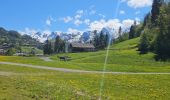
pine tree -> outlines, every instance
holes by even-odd
[[[48,53],[49,55],[53,53],[53,51],[52,42],[49,42],[48,51]]]
[[[168,6],[162,7],[162,9],[160,11],[159,20],[158,18],[159,31],[155,41],[155,49],[157,56],[157,61],[158,59],[165,60],[169,58],[170,58],[170,5]]]
[[[56,54],[57,53],[64,52],[65,50],[65,41],[60,38],[60,36],[57,36],[55,40],[54,50]]]
[[[158,23],[157,22],[158,17],[160,12],[160,8],[164,0],[153,0],[152,8],[151,13],[151,21],[153,26],[157,26]]]
[[[61,41],[59,36],[56,36],[54,48],[54,52],[57,53],[59,53],[60,45],[60,41]]]
[[[105,47],[105,37],[102,31],[101,31],[99,39],[99,47],[100,49],[104,49]]]
[[[122,38],[122,29],[120,25],[118,33],[119,35],[118,39],[119,37],[119,41],[120,41],[124,40]]]
[[[93,43],[95,47],[95,48],[99,49],[99,37],[96,30],[95,32],[94,30],[94,43]]]
[[[105,46],[103,47],[108,47],[110,40],[109,39],[109,35],[108,34],[110,33],[106,33],[105,38]]]
[[[130,27],[129,35],[129,39],[130,39],[134,38],[136,34],[135,35],[137,24],[136,20],[134,20],[134,24]]]
[[[129,39],[131,39],[135,37],[135,26],[133,24],[130,28],[129,37]]]
[[[47,39],[44,46],[43,50],[44,54],[48,54],[48,55],[53,53],[53,50],[52,43]]]
[[[134,25],[136,28],[137,24],[137,21],[135,19],[134,21]]]
[[[43,50],[44,54],[48,54],[49,51],[48,50],[49,41],[48,38],[45,42],[45,46],[44,44]]]
[[[146,14],[146,16],[144,18],[143,25],[143,29],[145,27],[149,27],[150,21],[150,13]]]
[[[143,33],[142,35],[141,33],[140,42],[138,46],[140,46],[138,48],[140,52],[140,54],[144,54],[148,52],[149,50],[149,41],[147,37],[147,33]]]

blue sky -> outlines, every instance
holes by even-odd
[[[102,27],[112,27],[113,25],[113,28],[120,26],[129,27],[128,25],[132,24],[133,20],[135,19],[139,21],[143,19],[144,15],[149,12],[151,8],[152,0],[1,0],[0,7],[0,27],[3,27],[9,30],[16,30],[25,33],[29,32],[44,31],[61,31],[66,32],[71,31],[69,32],[76,31],[83,31],[90,30],[99,29]]]

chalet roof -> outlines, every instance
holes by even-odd
[[[94,49],[95,48],[93,44],[89,44],[79,43],[71,43],[71,46],[75,48],[90,48]]]
[[[10,48],[10,46],[4,45],[5,46],[0,45],[0,49],[6,49]]]

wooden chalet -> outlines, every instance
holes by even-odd
[[[68,46],[69,52],[75,52],[73,53],[78,52],[91,52],[95,51],[95,48],[93,44],[77,43],[70,43],[69,48]]]

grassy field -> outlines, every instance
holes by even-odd
[[[100,89],[101,75],[99,74],[91,74],[71,73],[67,73],[52,71],[36,69],[21,67],[17,66],[1,65],[0,68],[0,99],[5,100],[14,100],[12,99],[21,100],[32,100],[30,99],[46,100],[92,100],[90,99],[96,100],[100,97],[99,93]],[[157,99],[164,100],[169,100],[170,98],[170,75],[116,75],[106,74],[104,80],[105,84],[103,88],[102,97],[103,100],[107,100],[122,99],[126,100],[132,99],[130,100],[143,99],[153,100]],[[7,73],[2,73],[2,72],[6,72]]]
[[[100,96],[100,86],[102,74],[65,73],[63,72],[54,71],[30,68],[18,66],[8,65],[4,65],[0,64],[0,100],[14,100],[12,99],[21,100],[69,100],[98,100]],[[104,78],[104,85],[102,95],[102,100],[112,100],[116,99],[121,100],[136,100],[140,99],[153,100],[157,99],[160,100],[170,100],[170,75],[163,74],[161,75],[145,75],[140,74],[136,75],[124,74],[106,74]],[[130,40],[113,45],[109,51],[108,61],[106,67],[106,71],[123,72],[170,72],[170,62],[156,62],[153,57],[154,57],[154,53],[150,53],[143,55],[139,55],[136,47],[139,40],[139,38],[134,39]],[[81,53],[73,53],[53,55],[49,57],[54,61],[47,62],[37,57],[34,57],[0,56],[0,61],[13,62],[28,64],[36,65],[40,65],[52,67],[56,67],[74,69],[99,71],[103,71],[103,65],[106,53],[106,51],[102,50],[104,51]],[[61,61],[56,56],[69,56],[73,59],[67,62]]]
[[[22,46],[21,49],[22,52],[29,53],[32,51],[33,47],[30,47]],[[38,54],[43,54],[43,51],[37,48],[34,48],[35,53]]]
[[[170,72],[170,62],[156,62],[154,59],[154,55],[153,53],[143,54],[145,55],[140,55],[136,47],[139,40],[139,38],[135,38],[137,39],[134,39],[123,42],[113,45],[109,51],[109,54],[107,63],[106,67],[106,71],[111,71],[130,72]],[[53,61],[50,62],[46,62],[41,59],[37,57],[19,57],[15,56],[11,57],[5,56],[0,56],[0,61],[5,61],[30,64],[36,65],[40,65],[54,67],[58,67],[75,69],[86,70],[95,70],[99,71],[103,70],[103,66],[105,57],[106,55],[106,51],[102,50],[104,51],[93,52],[77,53],[60,54],[56,55],[49,56]],[[64,61],[60,61],[57,56],[68,56],[73,60],[65,62]],[[116,49],[116,50],[114,49],[115,47]]]

